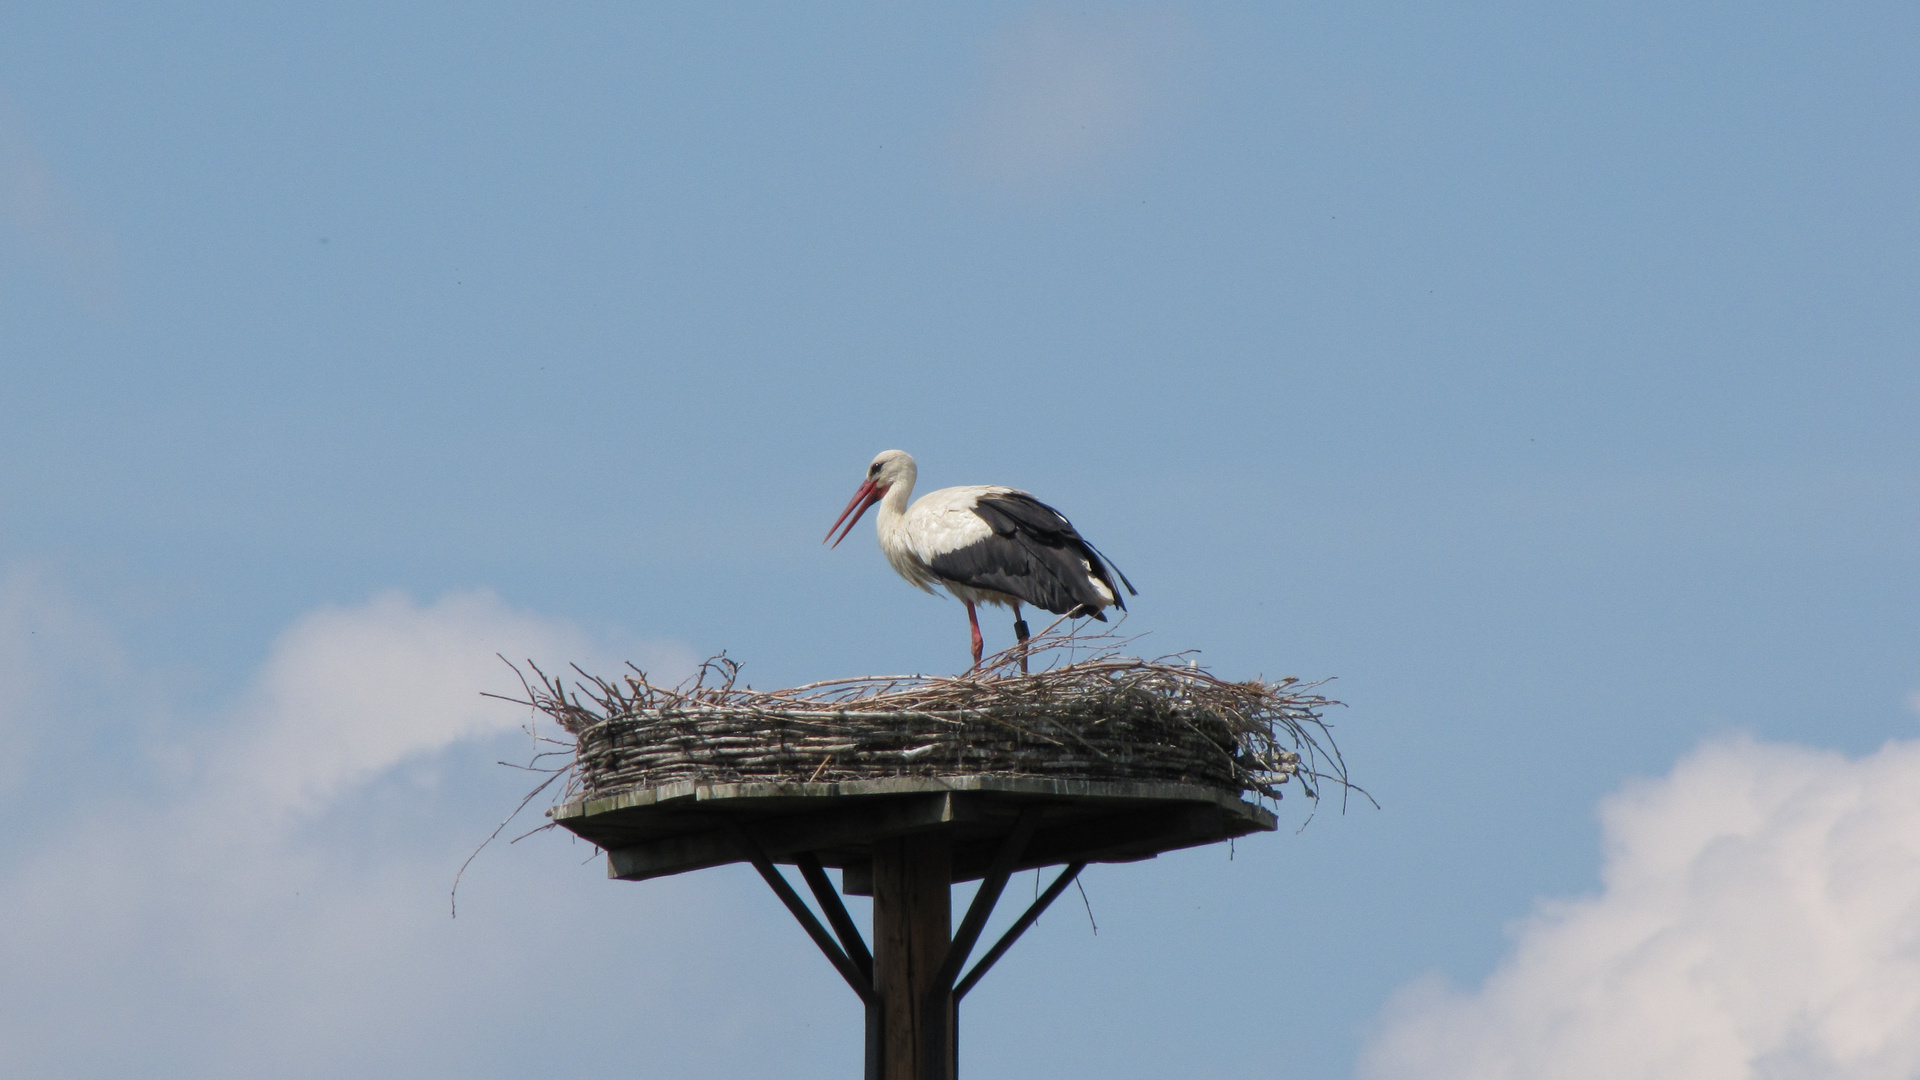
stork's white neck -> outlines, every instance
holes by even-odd
[[[897,530],[908,508],[917,477],[917,471],[911,459],[906,459],[896,478],[892,480],[878,506],[876,529],[884,544],[889,535]]]

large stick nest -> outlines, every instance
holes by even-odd
[[[768,693],[739,684],[740,665],[723,654],[706,661],[693,679],[673,688],[657,685],[637,668],[610,680],[575,669],[573,679],[532,668],[524,701],[573,735],[564,800],[687,781],[832,783],[888,777],[1015,776],[1196,784],[1278,800],[1283,785],[1296,780],[1311,799],[1324,779],[1348,786],[1347,772],[1322,713],[1334,703],[1297,679],[1228,681],[1212,674],[1186,654],[1146,660],[1120,654],[1125,641],[1065,634],[1041,634],[1026,647],[1027,673],[1017,646],[963,676],[874,676],[832,680]]]

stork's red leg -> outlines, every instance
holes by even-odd
[[[969,619],[971,631],[971,648],[974,668],[978,668],[981,664],[983,653],[983,638],[977,620],[975,604],[971,601],[964,601]]]

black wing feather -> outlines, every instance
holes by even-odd
[[[992,529],[994,537],[934,558],[930,567],[941,577],[965,585],[1003,592],[1055,614],[1087,615],[1105,621],[1100,609],[1108,603],[1088,581],[1089,574],[1107,586],[1116,607],[1126,610],[1107,562],[1077,533],[1064,515],[1029,495],[1010,493],[979,499],[973,511]],[[1125,587],[1137,596],[1129,581]]]

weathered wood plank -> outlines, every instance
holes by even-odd
[[[740,858],[726,831],[729,819],[751,824],[773,858],[782,862],[803,851],[818,852],[825,865],[847,868],[844,882],[849,895],[868,895],[872,886],[865,864],[875,841],[924,828],[952,831],[955,881],[977,878],[1024,805],[1045,805],[1045,819],[1018,870],[1075,861],[1110,862],[1149,858],[1162,852],[1276,828],[1271,812],[1221,791],[1197,786],[987,777],[936,778],[898,778],[843,785],[752,784],[658,789],[558,808],[556,822],[609,850],[609,877],[638,880],[726,864]]]
[[[1013,794],[1162,801],[1209,802],[1266,811],[1244,801],[1235,793],[1204,785],[1044,778],[959,775],[942,777],[893,777],[843,783],[765,783],[711,784],[688,781],[565,803],[551,809],[547,816],[571,829],[584,820],[614,811],[673,805],[680,810],[693,804],[742,799],[779,799],[816,800],[850,796],[909,794],[943,791],[987,791]]]
[[[1043,830],[1030,841],[1015,870],[1026,870],[1069,862],[1125,862],[1151,858],[1162,852],[1224,840],[1230,837],[1227,819],[1218,806],[1189,804],[1150,808],[1105,816],[1063,827]],[[965,864],[955,868],[967,880],[985,873],[988,850],[985,845],[975,845]]]
[[[977,819],[977,806],[964,793],[934,792],[914,798],[859,802],[818,813],[757,820],[753,824],[754,839],[774,858],[929,829],[946,827]],[[608,852],[609,877],[625,880],[640,880],[731,863],[742,858],[729,827],[724,823],[696,832],[613,849]]]

